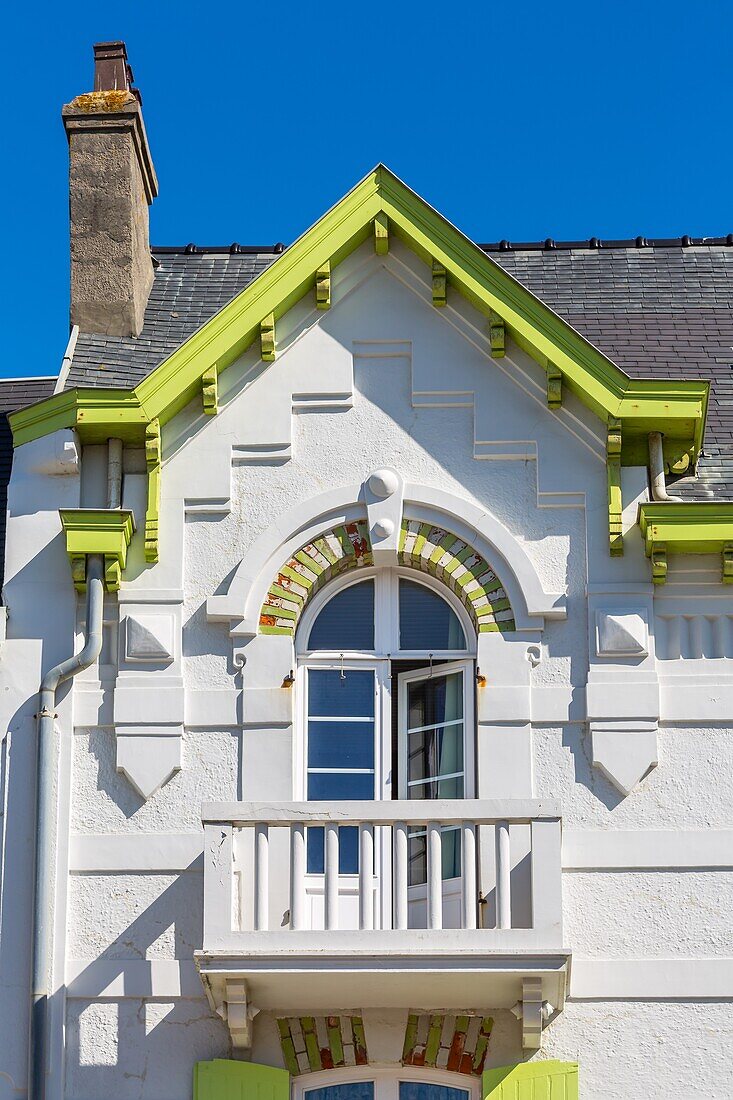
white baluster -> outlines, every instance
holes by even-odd
[[[427,876],[428,880],[427,923],[429,929],[442,929],[442,846],[441,827],[439,822],[429,822],[427,826]]]
[[[268,930],[269,906],[269,826],[265,823],[258,823],[255,827],[255,851],[254,855],[255,899],[254,928],[258,931]]]
[[[511,928],[511,864],[509,821],[499,821],[496,826],[497,842],[497,853],[496,898],[497,928],[502,929]]]
[[[373,826],[368,823],[360,823],[359,828],[359,928],[365,930],[371,930],[374,926],[374,840]]]
[[[305,884],[306,858],[305,827],[302,823],[293,823],[290,830],[291,842],[290,922],[291,929],[296,930],[305,928],[305,911],[306,907]]]
[[[463,822],[461,827],[462,837],[462,848],[461,852],[462,866],[462,917],[461,926],[465,929],[477,929],[477,896],[476,873],[476,835],[475,826],[470,822]]]
[[[325,825],[325,930],[338,929],[338,897],[339,875],[339,828],[337,824],[330,822]]]
[[[405,822],[397,822],[393,827],[393,842],[394,854],[393,893],[394,925],[395,929],[407,929],[408,925],[408,830]]]

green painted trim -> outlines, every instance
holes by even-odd
[[[290,1100],[290,1076],[286,1070],[266,1065],[231,1059],[215,1059],[210,1061],[200,1061],[195,1064],[193,1074],[193,1100],[242,1100],[246,1097],[250,1100]]]
[[[505,326],[503,318],[491,308],[489,311],[489,335],[491,352],[490,353],[492,358],[501,358],[505,356]]]
[[[331,267],[330,260],[328,260],[318,268],[316,272],[315,294],[316,306],[317,310],[326,310],[330,308],[331,304]]]
[[[293,1077],[299,1075],[299,1069],[295,1047],[290,1028],[290,1023],[288,1019],[277,1019],[277,1025],[279,1034],[282,1053],[286,1068]]]
[[[345,1065],[345,1059],[340,1017],[338,1016],[329,1016],[326,1020],[326,1024],[330,1050],[334,1069]]]
[[[260,346],[261,358],[263,362],[273,362],[276,357],[276,347],[275,318],[274,313],[270,313],[260,322]]]
[[[731,557],[733,546],[733,502],[646,502],[639,505],[639,525],[647,556],[652,560],[652,581],[659,585],[666,581],[668,557],[669,553],[696,554],[717,554],[721,556],[721,582],[727,584],[733,583],[733,561]]]
[[[216,363],[202,373],[202,397],[203,411],[205,415],[216,415],[218,412],[218,375]]]
[[[373,222],[375,251],[379,255],[387,255],[389,250],[389,222],[387,216],[383,211],[379,211],[374,218]]]
[[[133,513],[127,509],[79,509],[60,509],[59,514],[66,542],[66,549],[71,563],[72,575],[76,589],[83,592],[86,587],[86,559],[89,554],[102,554],[105,560],[105,584],[109,591],[119,590],[121,571],[125,569],[128,549],[135,527]]]
[[[321,1069],[321,1055],[317,1037],[315,1019],[311,1017],[302,1017],[300,1020],[310,1071],[316,1071]]]
[[[556,409],[562,407],[562,373],[553,364],[549,363],[545,367],[547,379],[547,404],[550,409]]]
[[[445,268],[438,261],[432,260],[432,297],[433,305],[440,308],[447,306],[447,273]]]
[[[610,420],[607,426],[607,443],[606,448],[607,462],[609,551],[612,556],[622,556],[624,551],[623,540],[622,511],[621,466],[622,442],[622,429],[621,422],[617,420]]]
[[[162,449],[160,423],[156,418],[145,427],[145,450],[148,479],[148,491],[145,521],[145,546],[144,550],[145,560],[150,563],[156,563],[159,558],[159,523],[162,461]]]
[[[441,1043],[442,1032],[445,1018],[443,1015],[435,1014],[430,1017],[430,1022],[425,1049],[425,1065],[431,1067],[435,1066]]]
[[[84,441],[101,441],[112,435],[138,439],[146,422],[158,418],[164,425],[200,391],[202,375],[215,363],[221,372],[261,335],[261,324],[265,324],[265,355],[274,355],[274,329],[270,340],[269,327],[313,286],[315,273],[328,262],[332,268],[373,233],[378,255],[386,252],[393,232],[429,264],[436,263],[446,270],[446,279],[488,317],[496,313],[515,340],[543,365],[550,361],[562,374],[565,384],[604,421],[613,418],[624,420],[624,463],[638,464],[637,454],[650,430],[663,431],[668,452],[689,453],[694,460],[701,447],[709,386],[701,381],[632,380],[599,351],[380,164],[246,288],[131,391],[107,390],[67,391],[9,416],[16,446],[62,427],[80,427]],[[499,352],[497,327],[495,352]]]

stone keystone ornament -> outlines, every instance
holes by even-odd
[[[366,480],[363,487],[363,496],[367,510],[367,519],[374,563],[380,565],[397,565],[400,533],[402,522],[404,491],[404,481],[400,474],[394,469],[386,467],[374,471]]]

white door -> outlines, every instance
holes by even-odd
[[[473,731],[473,698],[469,662],[453,662],[407,672],[399,676],[398,704],[399,726],[399,797],[416,800],[447,799],[472,797],[474,768],[471,736],[467,738],[467,730]],[[461,927],[461,834],[458,826],[442,829],[443,926],[447,928]],[[410,927],[423,928],[427,927],[427,843],[426,828],[412,830],[408,843],[408,918]]]

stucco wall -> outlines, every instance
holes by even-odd
[[[593,728],[587,724],[586,690],[590,680],[612,697],[648,698],[659,692],[649,571],[636,530],[629,529],[624,559],[607,554],[605,437],[601,427],[572,395],[558,413],[546,409],[543,372],[512,344],[504,361],[487,357],[484,321],[460,300],[441,311],[432,308],[427,270],[397,244],[383,263],[365,246],[334,272],[333,309],[318,316],[303,302],[278,324],[278,360],[263,370],[254,348],[220,377],[220,414],[205,418],[196,402],[165,427],[160,565],[142,564],[143,477],[128,476],[125,500],[137,509],[138,527],[120,600],[120,615],[170,615],[176,639],[169,664],[144,674],[121,658],[117,686],[86,677],[61,715],[70,761],[60,767],[60,800],[71,809],[59,830],[64,883],[57,983],[68,981],[66,1069],[62,1070],[58,1013],[50,1089],[54,1098],[184,1100],[195,1060],[227,1055],[228,1031],[206,1002],[192,959],[201,942],[202,898],[200,807],[204,800],[292,798],[292,730],[280,713],[268,721],[247,722],[247,690],[278,686],[294,660],[288,643],[233,639],[245,663],[236,663],[229,622],[207,619],[207,599],[228,592],[235,570],[268,531],[287,539],[281,517],[341,487],[359,485],[377,467],[393,466],[409,484],[451,494],[458,519],[472,507],[492,514],[521,546],[546,593],[567,592],[567,617],[482,650],[495,655],[480,719],[479,796],[530,795],[561,800],[565,832],[729,829],[732,746],[726,701],[710,724],[695,727],[669,691],[666,723],[658,729],[658,765],[626,796],[593,762]],[[659,994],[666,959],[714,956],[730,971],[730,868],[705,866],[706,841],[686,864],[630,869],[626,853],[564,875],[565,940],[574,953],[570,1001],[546,1032],[542,1056],[580,1060],[583,1097],[725,1097],[716,1075],[727,1056],[733,1019],[730,1003],[708,1003],[704,983],[673,976],[671,992]],[[14,632],[7,648],[7,670],[31,639],[47,636],[42,663],[37,644],[23,679],[4,674],[16,709],[31,714],[40,670],[70,648],[73,599],[54,509],[79,495],[78,477],[46,479],[45,511],[10,524],[11,555],[33,534],[36,555],[55,562],[49,596],[60,608],[51,624],[33,600],[8,589]],[[603,663],[594,652],[586,591],[596,600],[640,604],[649,613],[650,653],[638,662]],[[146,722],[174,737],[181,721],[181,764],[147,801],[118,768],[117,742],[123,726],[153,758],[162,741],[145,743]],[[32,791],[29,743],[17,749],[5,859],[26,888]],[[497,1011],[488,1062],[498,1065],[521,1059],[521,1025],[503,1008]],[[15,1012],[0,1038],[0,1066],[22,1091],[24,1020]],[[381,1062],[398,1042],[403,1015],[372,1013],[372,1057]],[[4,902],[0,961],[9,974],[7,943],[27,959],[20,927],[27,924],[27,902],[14,914]],[[263,1013],[255,1022],[254,1058],[279,1063],[273,1018]],[[631,959],[654,963],[645,994],[612,966]],[[627,523],[632,524],[645,473],[625,472]],[[731,600],[711,573],[700,588],[725,610]],[[164,688],[181,718],[150,718]],[[725,660],[711,679],[710,698],[733,685]],[[496,685],[515,691],[501,718],[491,711]],[[123,687],[139,701],[122,721],[117,710]],[[583,966],[583,960],[610,960],[602,981]],[[18,494],[32,459],[21,457],[13,476]],[[23,964],[8,985],[23,999]],[[506,459],[507,442],[520,443],[519,458]],[[539,662],[526,661],[529,644],[539,645]],[[30,742],[32,723],[17,727]]]

